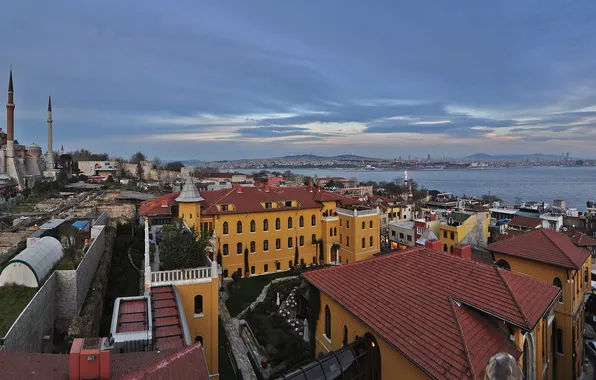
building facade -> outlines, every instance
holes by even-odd
[[[561,288],[562,292],[555,309],[555,322],[553,326],[554,363],[556,379],[577,379],[582,374],[584,359],[584,341],[583,337],[584,323],[584,294],[591,291],[591,266],[590,251],[576,246],[566,234],[545,229],[540,229],[492,244],[488,247],[497,265],[530,276]]]
[[[489,230],[490,220],[488,212],[467,213],[463,212],[453,212],[440,214],[439,238],[442,243],[442,248],[444,252],[453,253],[455,245],[470,245],[482,247],[486,246],[490,235]]]

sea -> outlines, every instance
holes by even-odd
[[[549,203],[556,199],[565,199],[567,208],[575,208],[585,212],[587,200],[596,200],[596,167],[550,167],[542,166],[525,168],[495,168],[444,170],[424,170],[408,171],[408,179],[414,179],[419,185],[431,190],[437,190],[459,196],[466,195],[474,195],[478,197],[490,193],[502,199],[506,203],[514,203],[518,201],[535,201]],[[350,178],[354,177],[361,181],[391,181],[396,180],[403,181],[404,171],[384,171],[376,170],[364,171],[337,169],[299,169],[269,168],[266,170],[283,172],[289,170],[297,174],[322,177],[332,176]],[[251,169],[237,169],[236,171],[249,174],[259,170]]]

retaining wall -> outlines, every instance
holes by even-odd
[[[136,213],[136,208],[134,204],[97,204],[97,212],[106,212],[109,216],[110,225],[114,226],[118,223],[123,223],[128,221],[132,221],[135,217]]]

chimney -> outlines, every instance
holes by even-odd
[[[309,192],[313,192],[313,184],[312,182],[313,181],[309,182]]]
[[[472,258],[472,248],[469,244],[465,246],[454,246],[453,249],[453,255],[456,256],[469,260],[473,259]]]
[[[270,191],[270,185],[266,184],[264,187],[264,191],[267,193],[271,192]]]
[[[164,208],[169,207],[168,205],[168,201],[164,199],[164,200],[161,201],[161,207]]]
[[[441,241],[439,240],[426,240],[425,244],[425,248],[426,248],[437,251],[441,251]]]
[[[435,213],[431,213],[429,217],[429,221],[433,221],[436,220],[436,215]]]
[[[242,186],[241,185],[237,185],[236,190],[238,194],[242,194],[243,192]]]
[[[73,341],[69,356],[69,380],[81,380],[90,379],[109,380],[111,376],[111,350],[106,344],[107,338],[88,338],[84,339],[78,338]]]

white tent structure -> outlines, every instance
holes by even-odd
[[[42,238],[35,244],[24,250],[12,259],[4,266],[0,272],[0,286],[9,285],[19,285],[36,288],[41,286],[56,264],[60,261],[63,256],[63,251],[61,243],[55,238],[46,236]]]

